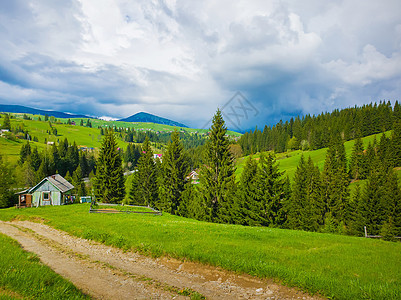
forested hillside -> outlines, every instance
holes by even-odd
[[[330,146],[329,145],[332,133],[339,133],[344,141],[346,141],[386,131],[391,130],[394,122],[401,121],[401,106],[397,101],[393,108],[390,102],[380,102],[379,104],[373,103],[359,107],[348,108],[331,112],[322,113],[317,116],[306,115],[302,117],[291,118],[289,121],[281,121],[273,126],[265,126],[263,130],[257,129],[246,133],[240,138],[239,143],[243,150],[244,155],[265,151],[273,150],[276,152],[284,152],[290,149],[314,150]]]

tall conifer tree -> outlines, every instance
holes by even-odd
[[[364,150],[363,143],[361,138],[357,138],[353,147],[351,157],[349,174],[350,172],[350,177],[356,180],[363,179],[367,178],[366,177],[366,164],[365,162],[366,158],[364,154]]]
[[[326,213],[330,213],[333,218],[337,226],[342,222],[345,222],[345,216],[344,214],[349,195],[349,179],[346,168],[347,163],[346,158],[344,145],[339,134],[335,134],[332,138],[330,145],[327,151],[324,168],[322,175],[324,200],[326,204]]]
[[[284,172],[280,172],[278,168],[278,164],[274,156],[270,153],[266,156],[261,153],[258,168],[258,173],[256,179],[261,205],[261,216],[264,221],[263,225],[278,226],[282,225],[285,221],[285,216],[283,212],[283,201],[291,195],[286,195],[286,180],[283,176]]]
[[[257,225],[261,225],[265,223],[261,212],[263,211],[262,206],[261,199],[261,195],[258,190],[258,183],[256,179],[258,172],[258,166],[256,161],[250,156],[246,161],[243,171],[240,178],[238,189],[237,198],[231,214],[234,223],[244,225],[249,225],[253,226]]]
[[[226,202],[232,201],[231,194],[233,188],[234,180],[234,173],[235,169],[232,156],[229,150],[229,142],[226,136],[227,129],[220,110],[219,108],[214,116],[209,138],[205,146],[205,164],[202,168],[200,176],[203,200],[207,213],[206,219],[212,221],[220,221],[219,212],[220,208],[227,204]]]
[[[161,173],[162,179],[160,189],[159,188],[160,194],[161,207],[166,211],[173,214],[176,214],[182,199],[182,194],[185,188],[186,178],[189,172],[189,167],[188,162],[185,156],[184,150],[180,140],[178,131],[175,130],[171,135],[171,140],[167,147],[167,149],[163,156]]]
[[[109,129],[103,140],[97,164],[96,176],[94,186],[94,190],[97,200],[108,203],[121,203],[124,198],[125,194],[124,178],[122,164],[122,160],[117,148],[117,143],[113,131]]]
[[[145,140],[142,146],[142,152],[141,156],[138,161],[137,170],[134,174],[133,182],[131,188],[130,192],[131,202],[138,205],[145,205],[153,207],[157,207],[158,191],[157,178],[157,174],[156,165],[153,157],[153,153],[150,145],[149,138],[146,136]]]

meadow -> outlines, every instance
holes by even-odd
[[[31,141],[33,146],[38,148],[39,152],[48,147],[45,142],[60,142],[67,138],[71,144],[75,141],[78,146],[98,149],[101,145],[103,137],[100,133],[99,126],[105,128],[110,127],[114,127],[132,128],[138,131],[171,132],[175,130],[184,131],[193,134],[197,133],[206,134],[209,129],[199,129],[179,127],[153,123],[131,122],[111,121],[107,121],[99,119],[90,119],[93,128],[83,126],[79,126],[81,118],[72,118],[71,121],[75,121],[76,125],[70,125],[66,124],[69,119],[58,119],[58,123],[52,123],[52,127],[57,129],[57,136],[46,132],[50,130],[49,122],[44,120],[44,116],[25,114],[32,119],[28,120],[23,119],[23,114],[12,114],[14,118],[10,119],[12,128],[21,127],[28,131],[32,140],[35,136],[38,140],[37,142]],[[19,153],[22,145],[27,141],[19,139],[14,141],[0,138],[0,154],[4,156],[10,164],[16,164],[19,158]],[[128,143],[121,140],[117,139],[118,146],[123,149],[126,149]],[[238,137],[242,134],[232,131],[226,133],[234,137]],[[88,119],[82,119],[85,125]]]
[[[71,283],[40,262],[38,257],[35,254],[24,251],[17,242],[0,233],[0,299],[90,299],[90,297],[86,296]]]
[[[130,214],[89,214],[89,204],[75,204],[70,206],[33,208],[18,210],[14,208],[0,210],[0,220],[22,219],[43,220],[47,224],[76,236],[91,239],[127,250],[137,251],[143,254],[153,256],[167,256],[194,261],[260,277],[274,278],[285,284],[298,287],[313,293],[318,293],[333,299],[401,299],[401,243],[397,243],[354,237],[298,231],[261,227],[248,227],[233,225],[208,223],[166,214],[162,216]]]

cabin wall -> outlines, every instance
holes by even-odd
[[[45,182],[39,187],[38,187],[32,195],[32,198],[33,206],[42,206],[43,204],[43,192],[50,192],[51,201],[51,205],[61,205],[61,198],[62,200],[61,192],[50,183],[49,182]]]

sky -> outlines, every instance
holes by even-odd
[[[285,121],[298,115],[313,114],[384,100],[394,102],[401,99],[401,0],[322,1],[318,0],[288,1],[216,0],[194,1],[166,0],[162,1],[136,0],[59,0],[1,0],[0,8],[0,103],[23,105],[40,109],[62,111],[100,117],[122,118],[144,111],[199,128],[210,126],[210,120],[219,107],[222,111],[228,127],[242,131],[259,126],[272,125],[281,119]]]

